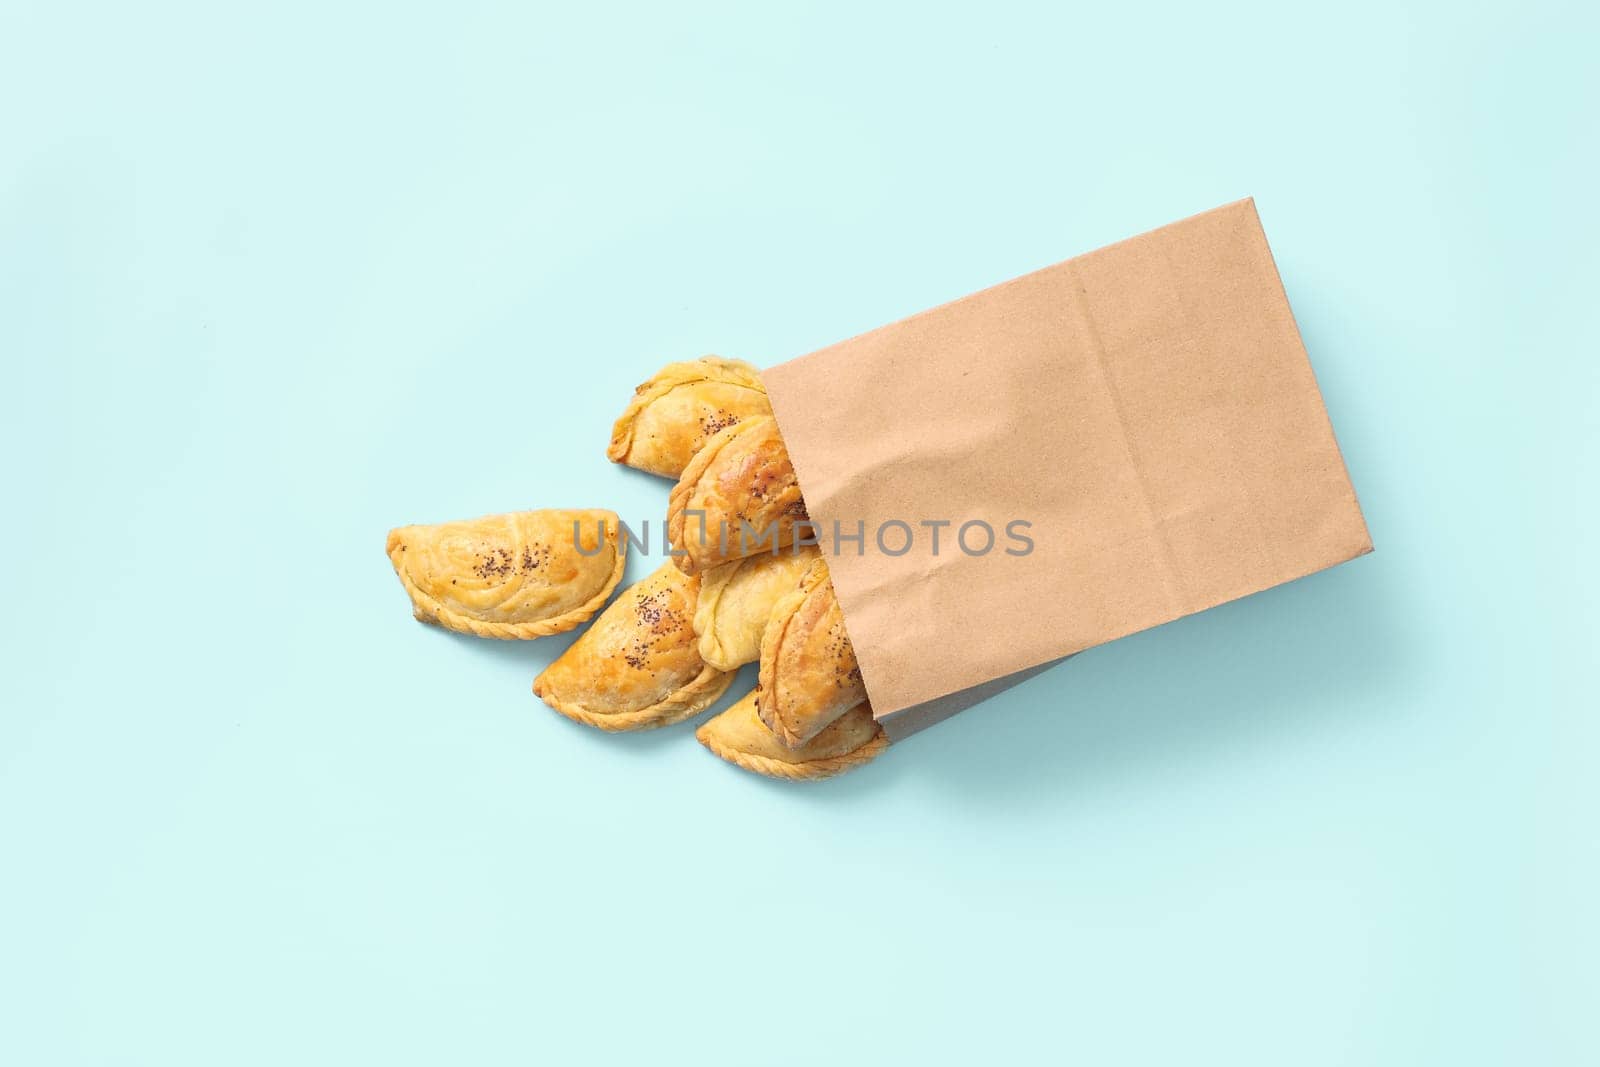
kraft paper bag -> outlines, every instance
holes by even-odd
[[[1253,202],[1246,199],[1047,268],[772,368],[763,375],[832,575],[873,710],[893,737],[920,729],[1076,652],[1300,577],[1371,551],[1371,542]]]

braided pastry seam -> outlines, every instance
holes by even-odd
[[[700,674],[670,695],[645,708],[627,712],[611,713],[597,713],[577,703],[540,691],[538,680],[534,682],[534,691],[544,703],[560,714],[583,725],[609,732],[619,732],[660,728],[676,724],[694,716],[712,705],[721,697],[733,680],[734,672],[722,672],[704,666]]]
[[[881,731],[860,748],[839,756],[794,763],[728,748],[709,736],[705,726],[696,732],[696,739],[716,756],[747,771],[775,779],[794,781],[821,780],[833,777],[872,761],[882,754],[889,746],[889,741]]]
[[[780,598],[775,602],[761,641],[758,674],[756,709],[758,718],[787,746],[794,748],[806,743],[789,725],[783,722],[777,705],[778,699],[775,683],[777,658],[790,625],[809,594],[828,577],[826,564],[819,558],[802,575],[798,587]]]
[[[687,507],[697,483],[707,470],[716,456],[734,437],[755,427],[770,415],[745,420],[725,428],[708,439],[692,458],[669,495],[666,519],[668,544],[680,553],[672,558],[678,568],[686,574],[696,574],[701,568],[689,553],[685,544],[684,533]]]

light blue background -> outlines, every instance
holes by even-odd
[[[692,10],[564,6],[6,4],[0,17],[0,354],[5,370],[4,707],[0,731],[0,1060],[10,1064],[832,1063],[1057,1058],[1092,1064],[1571,1064],[1600,1062],[1595,650],[1596,23],[1577,4],[1115,5],[1031,9],[754,5]],[[766,364],[1244,194],[1257,200],[1379,549],[1373,557],[1089,654],[901,746],[868,770],[814,789],[768,784],[714,761],[684,729],[605,737],[558,719],[529,694],[529,681],[570,639],[502,646],[415,625],[380,548],[389,526],[540,505],[660,511],[666,483],[607,465],[602,445],[631,387],[665,360],[714,351]]]

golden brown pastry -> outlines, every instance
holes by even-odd
[[[528,511],[433,525],[400,526],[388,534],[387,553],[419,619],[461,632],[499,639],[527,639],[568,631],[592,617],[620,581],[625,566],[626,540],[620,539],[618,515],[605,509]]]
[[[667,519],[668,542],[683,553],[675,557],[678,567],[691,574],[731,561],[792,543],[796,524],[808,521],[797,478],[773,417],[750,418],[713,436],[692,459],[670,495]]]
[[[710,436],[749,417],[771,414],[770,403],[756,367],[743,361],[707,356],[695,361],[670,363],[649,380],[638,386],[629,406],[615,422],[606,455],[613,461],[675,480]]]
[[[867,698],[862,678],[824,560],[819,558],[807,569],[797,588],[777,600],[762,639],[756,709],[762,721],[789,747],[805,745],[846,712]]]
[[[788,748],[769,730],[756,713],[756,695],[754,691],[706,723],[696,733],[696,738],[718,757],[757,774],[786,779],[819,779],[831,777],[873,760],[888,747],[888,741],[867,704],[860,704],[836,719],[802,747]]]
[[[732,670],[759,659],[761,641],[775,601],[795,588],[800,577],[819,555],[814,545],[797,549],[785,548],[776,555],[764,553],[714,567],[703,573],[694,621],[700,654],[707,664],[721,670]]]
[[[573,720],[608,731],[645,729],[680,722],[715,703],[730,683],[733,674],[712,669],[701,660],[691,623],[700,579],[685,575],[669,562],[622,593],[580,638],[536,678],[532,690],[552,708]]]

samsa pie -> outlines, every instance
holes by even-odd
[[[761,644],[757,702],[758,716],[784,744],[794,748],[809,742],[842,715],[867,698],[862,678],[825,561],[819,558],[806,571],[796,588],[776,601]]]
[[[534,680],[533,691],[553,709],[578,722],[609,731],[634,730],[670,725],[692,716],[714,703],[728,687],[734,675],[707,666],[700,657],[691,623],[700,579],[685,575],[669,562],[619,595],[586,632]]]
[[[695,737],[716,756],[754,773],[782,779],[819,779],[831,777],[876,759],[888,746],[888,741],[867,704],[860,704],[838,717],[807,743],[794,749],[784,745],[760,719],[756,710],[756,695],[754,691],[700,727]]]
[[[814,546],[781,549],[778,554],[764,553],[711,568],[703,573],[694,620],[700,654],[708,664],[722,670],[732,670],[759,659],[761,641],[776,600],[797,587],[798,580],[819,554]]]
[[[609,510],[550,509],[488,516],[472,520],[400,527],[388,533],[387,553],[412,603],[416,618],[448,629],[497,639],[528,639],[568,631],[592,617],[623,577],[626,549],[617,515]]]
[[[713,436],[690,461],[668,499],[667,528],[669,542],[683,554],[675,556],[676,565],[690,574],[794,542],[796,526],[809,521],[795,473],[774,418],[765,416],[746,420]]]
[[[669,363],[651,379],[638,386],[629,405],[615,423],[607,454],[612,461],[676,480],[691,459],[712,435],[747,418],[770,414],[770,403],[756,367],[743,361],[706,356],[696,361]]]

